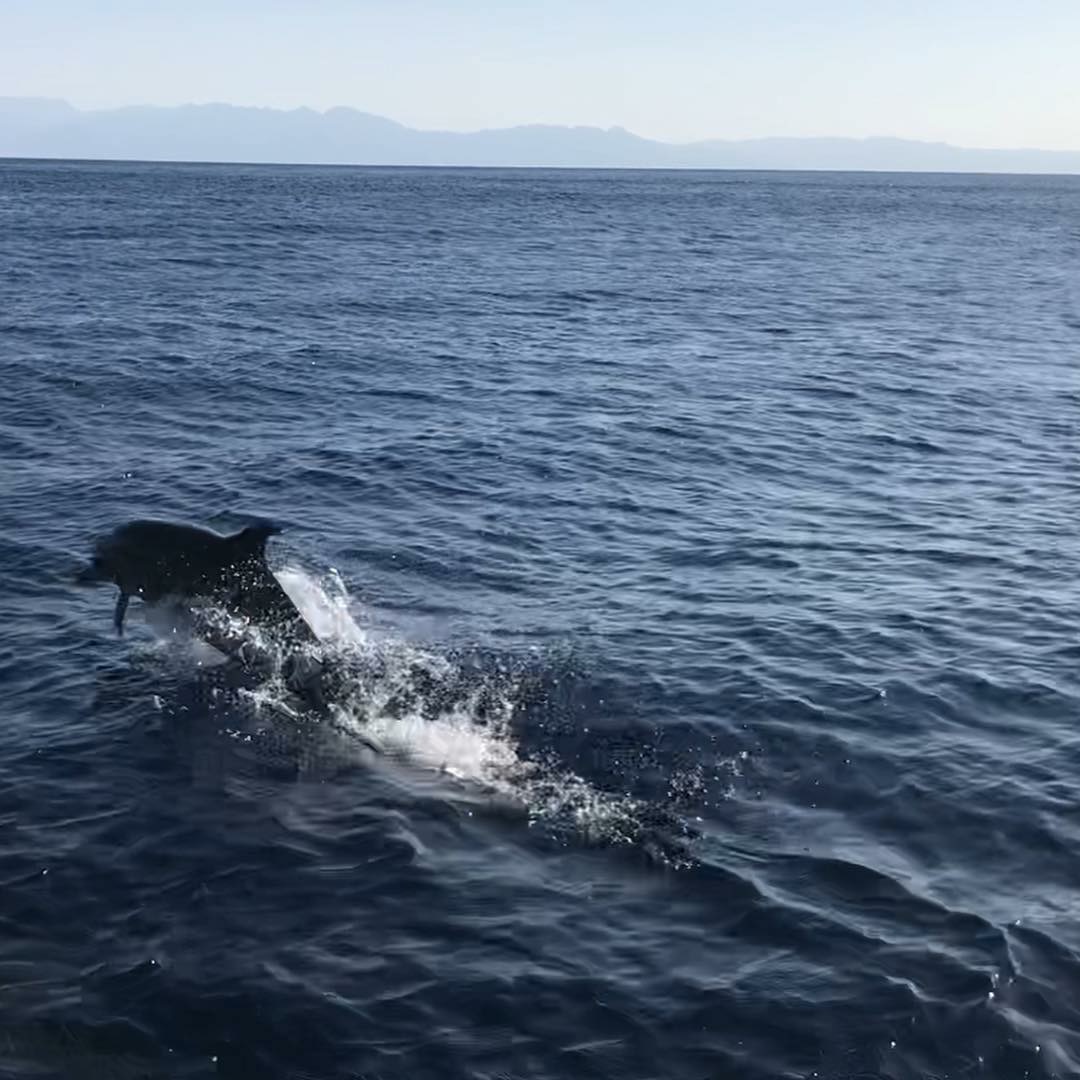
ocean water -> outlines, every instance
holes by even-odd
[[[1080,1074],[1080,178],[891,175],[390,170],[9,162],[0,164],[0,701],[0,1077],[510,1078],[1067,1078]],[[71,583],[95,536],[132,517],[165,517],[230,530],[257,513],[286,526],[270,547],[278,577],[353,676],[331,718],[293,716],[274,681],[240,685],[191,641],[135,602],[123,640],[111,630],[112,590]]]

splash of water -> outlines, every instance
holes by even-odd
[[[275,572],[280,583],[317,636],[326,654],[346,661],[349,675],[334,697],[332,722],[361,745],[487,791],[503,804],[516,805],[531,824],[556,837],[573,837],[607,845],[641,845],[668,864],[682,861],[671,841],[674,835],[686,832],[672,814],[664,820],[661,830],[668,833],[657,846],[657,809],[627,794],[600,790],[547,754],[525,756],[511,726],[524,690],[525,673],[505,665],[465,672],[449,655],[359,625],[341,576],[333,572],[321,580],[292,565]],[[283,658],[279,655],[256,687],[242,691],[255,706],[270,706],[289,716],[292,706],[282,671]],[[252,637],[257,649],[274,656],[274,650],[252,627],[232,623],[224,628],[230,633]],[[175,641],[177,627],[163,626]],[[206,661],[194,644],[198,664]]]

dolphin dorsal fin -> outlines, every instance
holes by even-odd
[[[269,520],[257,519],[246,526],[239,532],[232,537],[233,542],[246,554],[264,555],[266,543],[270,536],[277,535],[282,532],[282,528]]]

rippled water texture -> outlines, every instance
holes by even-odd
[[[1079,637],[1080,180],[1064,178],[368,170],[12,163],[0,165],[0,678],[0,1075],[5,1077],[498,1078],[1059,1078],[1080,1076],[1080,641]],[[241,685],[133,604],[128,638],[112,634],[112,591],[70,584],[93,535],[134,516],[163,516],[229,529],[258,512],[287,526],[271,550],[282,581],[354,673],[333,719],[290,718],[273,684]]]

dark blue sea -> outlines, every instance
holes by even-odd
[[[2,1078],[648,1080],[1011,1080],[1080,1077],[1080,178],[841,174],[397,170],[11,162],[0,164],[0,1070]],[[155,517],[231,531],[260,515],[284,527],[268,548],[276,574],[330,650],[353,658],[355,675],[331,715],[304,719],[275,682],[237,685],[201,644],[134,600],[123,639],[111,628],[115,589],[73,583],[95,537],[132,518]]]

